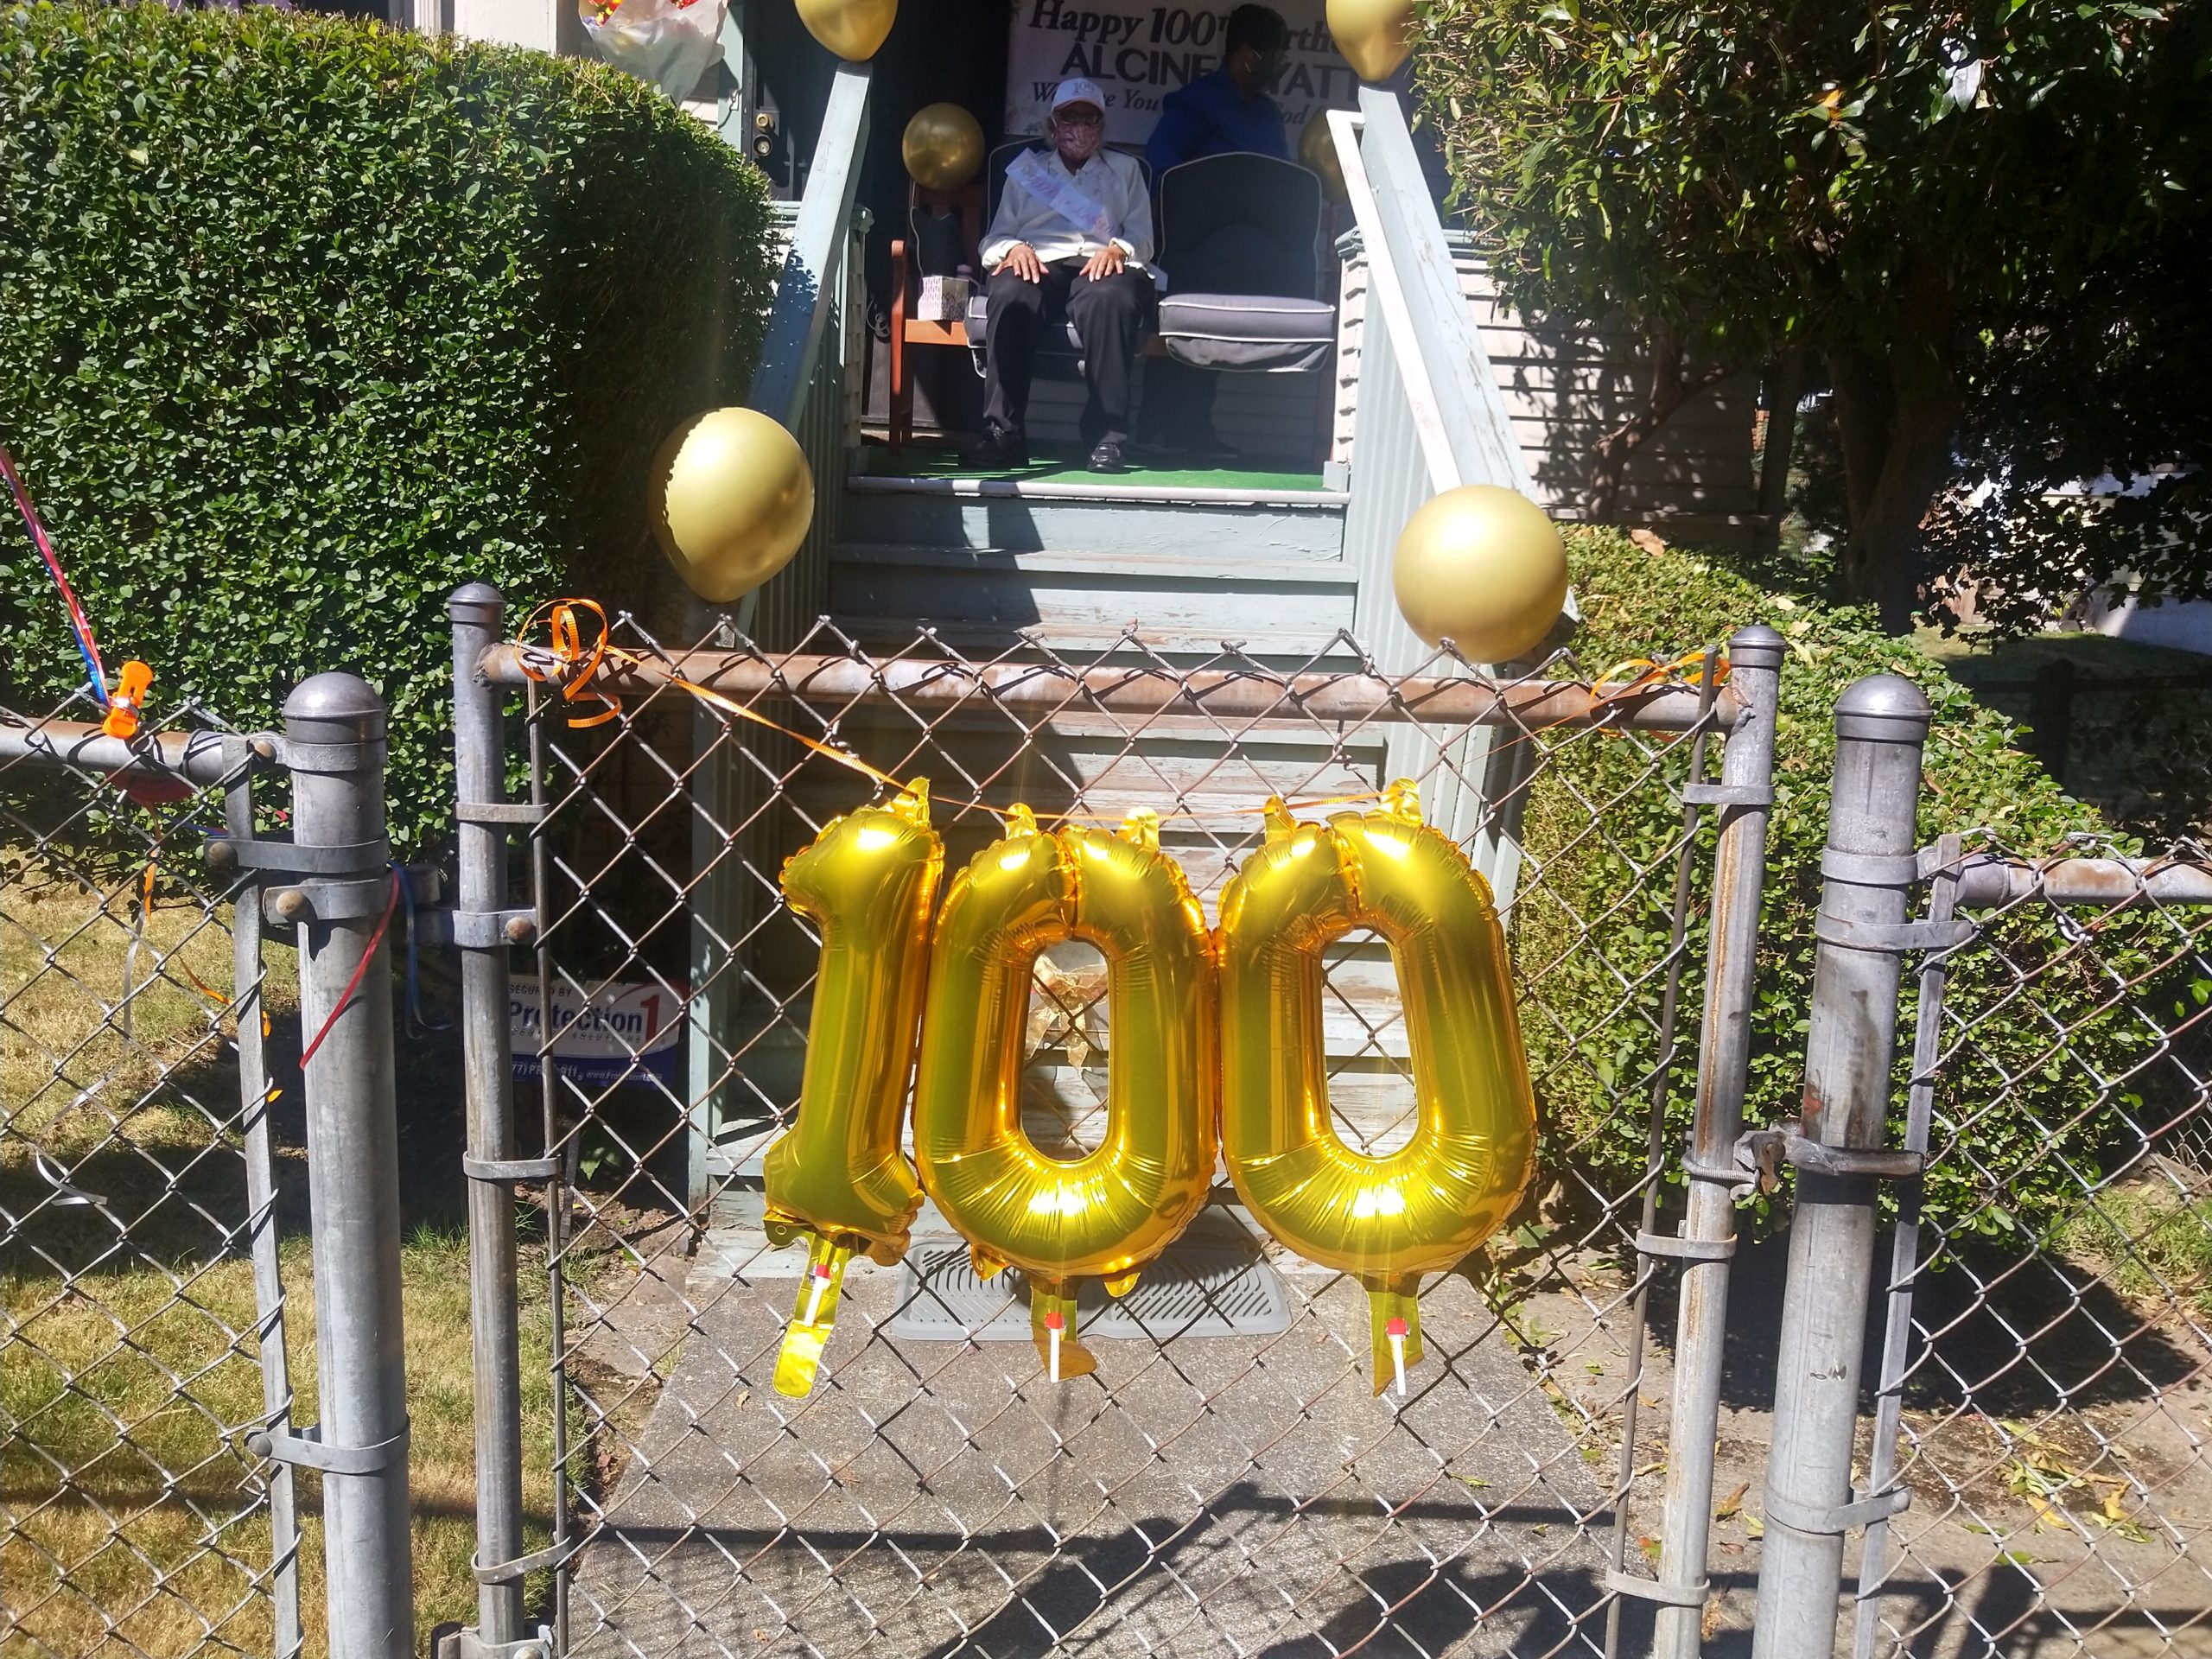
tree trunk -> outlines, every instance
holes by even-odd
[[[1642,406],[1626,421],[1603,435],[1592,446],[1588,464],[1591,516],[1607,518],[1617,511],[1629,460],[1682,405],[1703,391],[1735,372],[1735,364],[1725,362],[1709,365],[1693,374],[1686,373],[1686,354],[1675,331],[1662,330],[1651,340],[1651,371]]]
[[[1765,388],[1767,415],[1758,480],[1758,509],[1760,519],[1754,547],[1760,555],[1770,556],[1777,550],[1783,522],[1788,512],[1788,480],[1794,443],[1798,404],[1802,398],[1807,375],[1807,355],[1802,346],[1787,352],[1768,368]]]
[[[1950,313],[1938,278],[1923,272],[1920,280],[1909,282],[1894,341],[1885,355],[1840,350],[1830,357],[1851,524],[1840,575],[1850,597],[1878,606],[1882,627],[1894,635],[1910,632],[1919,601],[1918,545],[1921,524],[1948,472],[1961,404],[1954,365]]]

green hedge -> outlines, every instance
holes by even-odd
[[[1760,931],[1747,1119],[1756,1125],[1798,1114],[1834,746],[1833,703],[1847,684],[1886,671],[1915,679],[1935,707],[1921,804],[1921,838],[1983,827],[2014,853],[2051,853],[2070,836],[2107,830],[2094,810],[2069,797],[2018,744],[2018,731],[1911,645],[1880,632],[1871,613],[1771,588],[1726,563],[1675,548],[1654,554],[1613,531],[1569,531],[1570,564],[1586,620],[1574,649],[1592,672],[1632,657],[1670,658],[1758,621],[1776,626],[1790,642],[1782,674],[1767,895]],[[1649,977],[1664,957],[1679,810],[1653,781],[1646,746],[1625,734],[1562,742],[1530,790],[1525,830],[1532,869],[1516,925],[1522,973],[1536,976],[1527,1029],[1547,1136],[1546,1160],[1571,1208],[1627,1191],[1644,1165],[1649,1077],[1659,1058],[1656,1033],[1629,1009],[1657,1005]],[[2094,1063],[2141,1049],[2124,1008],[2107,1010],[2094,969],[2076,954],[2039,979],[2035,1016],[2016,1007],[1984,1022],[1938,1090],[1938,1162],[1928,1185],[1927,1212],[1940,1225],[1992,1235],[2038,1230],[2082,1191],[2076,1172],[2098,1163],[2100,1126],[2078,1118],[2096,1093],[2077,1065],[2050,1064],[2044,1014],[2079,1029],[2075,1054]],[[1713,815],[1707,814],[1684,994],[1687,1039],[1670,1077],[1670,1154],[1688,1129],[1709,895]],[[1956,959],[1948,1006],[1961,1012],[1995,1007],[2010,977],[2005,966],[1983,951]],[[2005,924],[2005,955],[2021,966],[2058,959],[2063,944],[2047,912]],[[1662,769],[1678,784],[1686,775],[1686,753],[1671,753]],[[1910,984],[1901,1032],[1909,1048],[1912,1015]]]
[[[0,13],[0,438],[14,450],[111,659],[138,654],[156,667],[156,708],[193,696],[234,723],[267,724],[299,677],[334,667],[365,673],[392,703],[394,835],[416,845],[449,819],[448,639],[443,598],[463,580],[492,580],[521,606],[574,587],[665,622],[677,603],[673,581],[641,532],[645,471],[661,437],[690,412],[737,397],[755,356],[772,281],[761,177],[706,129],[640,82],[604,67],[302,15],[36,5]],[[61,611],[26,536],[0,531],[0,700],[41,710],[81,682]]]

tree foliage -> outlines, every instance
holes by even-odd
[[[1910,643],[1884,635],[1871,612],[1770,587],[1764,575],[1680,549],[1650,550],[1610,529],[1570,531],[1567,555],[1585,618],[1574,647],[1587,666],[1718,645],[1752,622],[1774,626],[1789,644],[1781,672],[1765,893],[1758,934],[1746,1120],[1756,1126],[1799,1116],[1834,753],[1834,704],[1848,684],[1870,673],[1914,679],[1934,706],[1919,807],[1922,844],[1961,830],[2025,857],[2077,849],[2082,838],[2126,852],[2094,808],[2069,797],[2023,748],[2018,730]],[[1650,1077],[1662,1062],[1657,1031],[1633,1014],[1624,988],[1654,986],[1669,950],[1668,886],[1650,879],[1681,833],[1681,812],[1642,744],[1614,737],[1560,742],[1530,785],[1523,838],[1529,864],[1515,904],[1516,963],[1529,984],[1523,1017],[1543,1135],[1541,1163],[1571,1205],[1611,1201],[1632,1188],[1646,1160]],[[2098,1113],[2088,1072],[2120,1077],[2145,1069],[2145,1044],[2130,999],[2114,999],[2101,967],[2142,976],[2144,1007],[2187,993],[2190,964],[2154,957],[2117,928],[2101,960],[2083,957],[2053,912],[2030,906],[2005,921],[2002,957],[1980,949],[1954,960],[1951,1007],[1978,1027],[1972,1050],[1955,1057],[1940,1094],[1925,1218],[1942,1230],[2031,1236],[2079,1207],[2083,1174],[2140,1154],[2120,1117]],[[1668,1077],[1669,1147],[1680,1147],[1691,1117],[1697,1043],[1681,1043]],[[1710,922],[1711,818],[1697,849],[1690,939],[1700,942]],[[2016,969],[2037,971],[2036,1020],[2005,1017]],[[1700,1018],[1701,982],[1694,971],[1683,985],[1685,1020]],[[2069,1032],[2068,1064],[2052,1065],[2049,1031]],[[1688,780],[1678,745],[1663,769],[1672,785]],[[1901,1030],[1911,1032],[1910,975]]]
[[[1843,575],[1854,595],[1880,600],[1892,627],[1910,610],[1910,550],[1929,502],[1955,474],[1954,445],[1970,401],[1993,393],[2014,356],[2056,334],[2076,364],[2101,335],[2082,325],[2120,272],[2174,258],[2205,219],[2208,29],[2202,0],[1983,0],[1938,9],[1886,1],[1856,8],[1726,0],[1432,0],[1424,13],[1419,73],[1427,117],[1440,126],[1460,203],[1516,304],[1583,321],[1625,317],[1667,352],[1741,367],[1805,353],[1831,379],[1844,436],[1851,526]]]
[[[572,585],[648,614],[674,603],[674,582],[640,535],[645,471],[659,440],[688,413],[734,397],[755,355],[770,283],[766,188],[736,154],[643,84],[607,68],[300,15],[39,6],[0,11],[0,436],[14,451],[111,657],[142,656],[156,668],[156,710],[192,696],[237,724],[268,724],[296,680],[327,668],[363,672],[391,704],[393,832],[410,843],[450,816],[448,591],[471,578],[494,581],[522,607]],[[58,599],[21,530],[0,531],[0,697],[21,709],[49,710],[82,679]]]

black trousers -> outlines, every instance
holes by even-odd
[[[1064,324],[1071,323],[1081,342],[1087,398],[1081,427],[1084,443],[1126,442],[1129,435],[1132,369],[1154,285],[1149,274],[1131,270],[1093,282],[1081,276],[1081,260],[1069,259],[1045,266],[1042,283],[1028,283],[1003,266],[989,278],[986,346],[986,429],[995,434],[1023,432],[1036,353]]]

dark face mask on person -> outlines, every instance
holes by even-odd
[[[1053,138],[1057,150],[1063,159],[1072,166],[1086,162],[1097,152],[1103,143],[1103,116],[1060,114],[1053,117],[1052,124]]]

